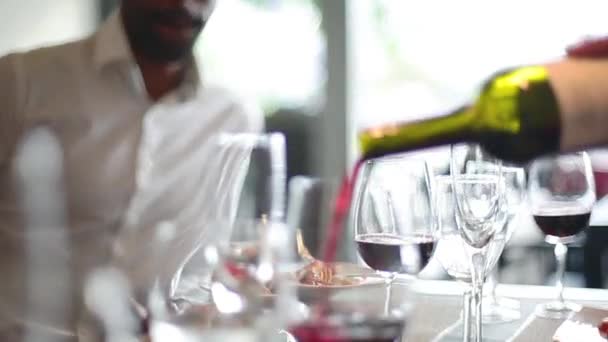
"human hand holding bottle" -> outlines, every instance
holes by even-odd
[[[477,143],[499,158],[516,163],[525,163],[539,156],[552,153],[578,151],[592,147],[608,145],[608,138],[605,133],[608,127],[608,37],[584,41],[566,49],[567,57],[545,64],[506,69],[496,73],[485,81],[479,93],[467,106],[448,111],[447,115],[412,122],[396,123],[367,129],[358,134],[363,159],[377,158],[384,155],[440,145],[445,145],[463,142]]]

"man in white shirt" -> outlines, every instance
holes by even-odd
[[[193,190],[199,185],[185,177],[194,170],[205,172],[205,160],[212,152],[200,148],[211,143],[211,137],[220,132],[259,132],[262,128],[262,116],[225,90],[202,83],[192,47],[214,8],[214,0],[123,0],[119,10],[91,37],[68,44],[0,57],[0,275],[0,340],[16,340],[25,326],[47,332],[51,331],[67,339],[74,338],[74,321],[60,328],[43,322],[31,322],[25,308],[27,282],[25,278],[26,241],[22,211],[14,182],[14,164],[20,142],[36,127],[48,127],[56,137],[62,149],[64,184],[71,259],[76,287],[81,288],[84,275],[93,266],[111,262],[111,254],[118,254],[119,264],[136,271],[140,261],[143,266],[153,252],[148,255],[128,255],[134,241],[144,244],[149,235],[139,234],[144,226],[173,220],[190,201],[184,190]],[[184,260],[181,255],[163,267],[172,268]],[[136,286],[150,286],[145,280],[132,279]],[[193,224],[201,216],[177,221]],[[125,225],[140,229],[124,233]],[[127,235],[125,244],[120,242],[122,235]]]

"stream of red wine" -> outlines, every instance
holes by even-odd
[[[322,255],[325,262],[331,262],[335,260],[336,255],[340,238],[342,234],[342,230],[349,211],[355,185],[359,171],[365,160],[361,159],[356,163],[350,175],[345,175],[341,183],[338,194],[335,200],[330,224],[328,228],[326,241]]]

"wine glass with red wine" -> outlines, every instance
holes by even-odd
[[[537,315],[547,318],[561,319],[569,316],[580,309],[579,305],[563,300],[563,278],[565,270],[567,253],[567,244],[576,240],[578,236],[588,226],[591,211],[596,199],[594,180],[590,160],[586,152],[580,152],[542,158],[534,161],[530,168],[528,194],[535,223],[545,235],[545,241],[555,245],[554,252],[557,262],[557,286],[558,295],[556,300],[539,306],[537,310]]]
[[[289,321],[284,333],[291,341],[306,342],[395,342],[400,341],[407,319],[407,312],[410,304],[407,284],[394,284],[390,311],[386,312],[386,304],[382,299],[386,293],[383,284],[372,271],[362,266],[351,263],[351,254],[347,252],[352,245],[352,240],[338,240],[349,242],[344,246],[340,245],[340,261],[323,259],[323,248],[327,243],[326,234],[332,227],[333,222],[332,211],[336,193],[335,184],[322,179],[299,176],[290,179],[288,200],[287,223],[296,233],[296,250],[299,255],[295,279],[286,279],[284,286],[291,289],[292,299],[283,305],[282,316]],[[298,302],[305,304],[305,310],[294,310]]]
[[[430,172],[428,164],[423,160],[401,157],[388,157],[367,161],[363,166],[356,193],[354,212],[355,239],[359,255],[365,264],[380,274],[386,281],[386,308],[388,312],[391,293],[391,286],[397,274],[404,274],[415,276],[427,265],[433,253],[438,236],[431,206]]]

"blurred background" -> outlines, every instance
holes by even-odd
[[[495,0],[463,0],[456,2],[437,0],[416,1],[400,0],[217,0],[217,9],[195,49],[203,60],[203,71],[206,81],[227,86],[259,104],[265,112],[267,130],[286,133],[288,148],[288,175],[314,175],[337,182],[356,158],[355,132],[363,127],[389,121],[414,119],[438,114],[450,107],[467,101],[483,79],[494,71],[508,66],[550,60],[562,55],[565,47],[585,37],[608,33],[605,15],[608,11],[608,2],[600,0],[557,1],[545,0],[514,0],[507,2]],[[68,41],[89,35],[117,5],[118,0],[3,0],[0,4],[0,54]],[[501,275],[502,283],[552,284],[554,265],[551,247],[545,244],[529,216],[522,215],[517,232],[504,256]],[[607,220],[596,213],[586,239],[578,243],[569,256],[568,284],[572,286],[605,287],[608,261],[603,246],[608,246]],[[594,151],[592,157],[598,177],[608,170],[606,151]],[[424,152],[439,169],[446,160],[445,149]],[[606,183],[597,177],[599,195],[606,193]]]

